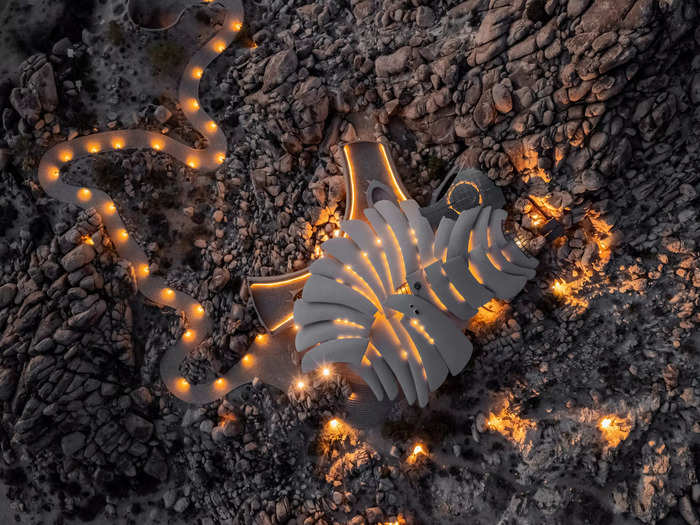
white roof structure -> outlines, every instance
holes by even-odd
[[[472,353],[472,345],[460,327],[483,305],[495,297],[511,300],[535,274],[536,260],[526,255],[503,234],[504,210],[480,205],[459,213],[455,221],[444,216],[434,232],[415,200],[404,200],[398,205],[386,199],[363,210],[366,220],[353,219],[340,224],[345,236],[326,241],[323,246],[323,256],[310,266],[310,276],[304,286],[302,298],[294,303],[294,320],[299,329],[295,340],[297,351],[304,352],[301,369],[305,373],[331,363],[344,363],[364,380],[378,399],[395,399],[401,390],[409,403],[427,404],[430,392],[436,390],[449,374],[456,375],[467,365]]]

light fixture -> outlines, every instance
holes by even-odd
[[[170,288],[165,288],[161,291],[161,295],[165,301],[170,301],[174,298],[175,294],[174,290]]]
[[[129,236],[128,232],[124,229],[120,229],[117,234],[118,238],[121,242],[125,242],[128,240]]]
[[[88,152],[94,154],[99,152],[100,150],[100,145],[97,143],[90,143],[87,148]]]
[[[207,124],[208,129],[212,132],[216,131],[217,127],[218,127],[216,123],[213,121],[209,121]]]
[[[232,23],[231,28],[233,31],[238,32],[242,29],[243,23],[237,20]]]
[[[111,215],[112,214],[116,212],[116,207],[114,203],[113,202],[109,202],[105,204],[104,208],[106,213]]]
[[[83,187],[83,188],[79,189],[77,193],[77,196],[80,201],[85,202],[89,201],[91,199],[92,195],[91,191],[87,188]]]
[[[112,145],[115,150],[119,150],[123,148],[124,146],[124,142],[120,139],[115,139],[112,143]]]
[[[192,71],[192,76],[197,79],[201,79],[203,75],[203,69],[201,68],[194,68]]]
[[[218,153],[215,158],[217,163],[219,164],[223,164],[225,160],[225,156],[226,157],[224,153]]]
[[[73,155],[72,151],[68,150],[64,150],[60,155],[59,157],[62,162],[66,163],[72,160],[73,159]]]
[[[53,180],[57,180],[59,178],[60,174],[60,170],[57,168],[53,168],[49,169],[48,174],[49,179]]]
[[[184,332],[182,337],[185,341],[190,342],[195,339],[195,333],[193,330],[189,329]]]
[[[142,278],[148,277],[150,273],[150,269],[148,265],[146,264],[142,264],[140,265],[139,266],[139,273]]]

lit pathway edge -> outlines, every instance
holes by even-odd
[[[104,225],[119,255],[133,264],[140,292],[155,303],[180,310],[185,314],[187,328],[174,347],[166,351],[160,366],[162,379],[170,391],[183,401],[200,404],[211,402],[235,388],[229,385],[241,381],[235,367],[226,375],[207,383],[191,385],[179,373],[179,366],[189,349],[200,343],[211,332],[212,322],[201,304],[186,294],[169,288],[163,279],[150,276],[148,260],[144,251],[129,235],[113,201],[106,193],[97,189],[76,187],[62,182],[60,169],[78,158],[102,152],[132,149],[150,149],[167,153],[192,168],[204,172],[212,171],[224,162],[226,155],[226,138],[215,122],[202,110],[199,100],[199,85],[205,68],[237,38],[242,27],[244,12],[241,0],[221,0],[218,4],[224,5],[226,16],[222,29],[195,54],[186,66],[178,91],[179,101],[186,116],[194,128],[208,139],[208,148],[194,149],[159,133],[142,130],[112,131],[85,136],[58,144],[45,153],[40,162],[38,172],[39,183],[48,195],[59,200],[77,205],[85,209],[94,208],[102,215]],[[201,0],[201,4],[212,4],[211,0]]]

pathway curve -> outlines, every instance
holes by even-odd
[[[131,262],[134,268],[140,292],[155,303],[175,308],[184,314],[187,328],[175,346],[167,350],[161,361],[160,370],[163,381],[171,392],[183,401],[200,404],[210,402],[221,397],[240,384],[241,367],[233,367],[227,375],[194,386],[179,374],[179,366],[189,350],[199,344],[211,331],[212,321],[199,302],[182,292],[169,288],[163,279],[150,275],[148,259],[144,251],[130,236],[119,214],[116,206],[108,194],[97,189],[69,185],[62,180],[61,169],[78,158],[102,152],[135,149],[150,149],[168,154],[192,168],[204,172],[213,171],[224,162],[226,155],[226,138],[217,124],[202,110],[199,99],[199,85],[206,67],[225,50],[240,34],[244,12],[241,0],[220,0],[215,3],[224,7],[226,14],[224,25],[191,59],[187,65],[179,86],[178,99],[186,116],[194,128],[207,138],[208,146],[204,149],[194,149],[160,133],[141,130],[113,131],[84,136],[58,144],[45,153],[40,162],[38,172],[39,183],[48,195],[62,201],[75,204],[85,209],[94,208],[101,214],[106,230],[113,241],[119,256]],[[212,0],[201,0],[200,4],[213,4]]]

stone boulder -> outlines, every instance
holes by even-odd
[[[37,96],[40,102],[42,107],[45,112],[52,112],[58,107],[58,96],[53,68],[51,63],[47,62],[30,77],[28,85],[34,92]]]
[[[298,59],[294,50],[289,49],[280,52],[272,56],[269,60],[266,66],[263,78],[263,91],[268,91],[281,84],[298,68]]]
[[[93,248],[87,244],[81,244],[62,257],[61,264],[67,272],[71,272],[80,268],[88,264],[94,260],[96,254]]]
[[[412,48],[409,46],[404,46],[393,53],[388,55],[379,56],[375,61],[375,70],[378,77],[387,77],[391,75],[400,73],[404,71],[408,65],[412,52]]]
[[[10,102],[21,118],[31,123],[37,122],[39,119],[42,106],[38,96],[30,89],[26,88],[14,88],[11,93],[10,98]]]

